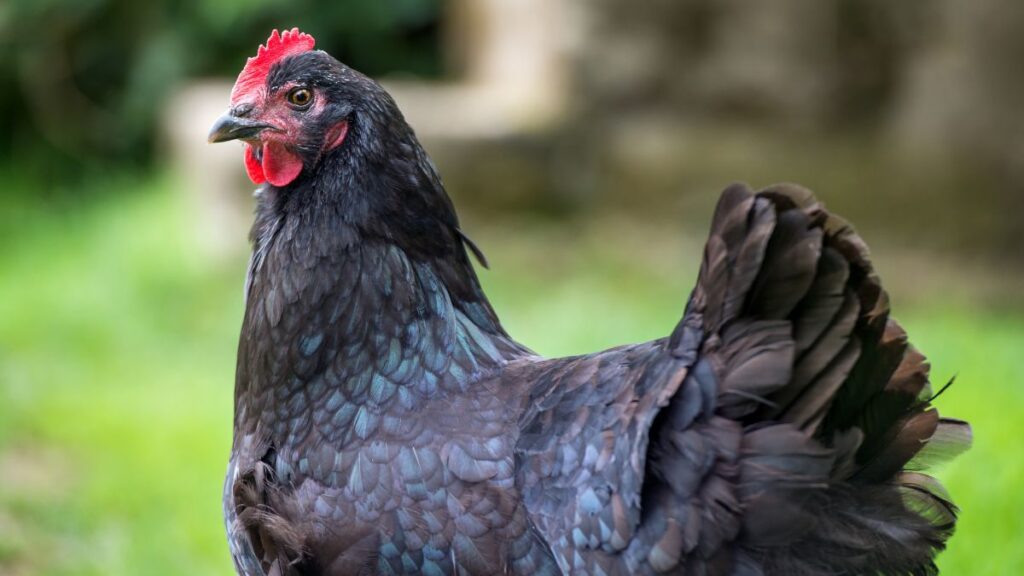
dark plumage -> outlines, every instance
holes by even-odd
[[[933,558],[953,531],[957,510],[938,483],[920,471],[930,458],[954,456],[971,438],[966,423],[940,418],[932,406],[927,364],[895,323],[861,237],[797,186],[785,185],[754,193],[741,184],[725,189],[714,216],[699,279],[677,328],[666,338],[571,358],[542,359],[506,335],[479,285],[466,250],[477,251],[462,232],[439,177],[391,98],[379,85],[317,50],[286,50],[296,31],[269,42],[268,56],[251,67],[228,115],[216,125],[210,140],[244,139],[250,175],[271,181],[260,188],[237,369],[233,449],[224,493],[226,524],[237,572],[247,575],[488,574],[934,575]],[[251,80],[257,65],[267,69],[263,85]],[[293,97],[301,89],[311,90],[311,103]]]

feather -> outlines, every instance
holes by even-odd
[[[461,241],[470,251],[474,256],[478,262],[483,268],[488,269],[489,265],[486,257],[480,248],[460,229],[456,229],[456,233]]]
[[[801,355],[817,342],[839,313],[845,302],[845,288],[849,275],[849,268],[846,262],[833,247],[824,247],[819,262],[814,281],[800,304],[800,308],[795,314],[793,329],[797,355]]]
[[[908,470],[927,470],[946,463],[952,460],[970,448],[973,441],[972,431],[969,424],[963,421],[947,418],[940,418],[935,430],[925,442],[923,446],[904,467]]]
[[[821,231],[816,228],[809,229],[809,220],[803,212],[792,210],[779,214],[775,231],[768,243],[763,266],[749,297],[748,310],[751,315],[771,319],[785,318],[803,297],[813,282],[818,258],[821,250]]]

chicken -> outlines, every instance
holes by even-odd
[[[695,288],[676,329],[665,338],[570,358],[544,359],[509,337],[482,291],[468,255],[483,257],[463,232],[434,166],[382,86],[314,48],[313,38],[294,29],[271,37],[247,63],[231,93],[229,111],[214,124],[209,140],[242,140],[246,172],[259,187],[235,386],[234,438],[224,493],[226,527],[236,570],[243,575],[464,574],[924,575],[937,573],[933,558],[953,532],[957,510],[940,484],[922,472],[926,465],[958,454],[971,440],[967,423],[940,417],[932,406],[927,364],[889,314],[888,301],[859,236],[800,187],[784,184],[755,193],[743,185],[731,185],[721,194]]]

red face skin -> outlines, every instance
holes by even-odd
[[[285,186],[296,179],[304,167],[302,158],[296,151],[305,136],[304,120],[311,117],[315,118],[322,112],[325,100],[314,88],[306,88],[313,94],[311,102],[303,108],[288,101],[293,90],[305,88],[289,82],[269,95],[264,88],[258,89],[256,94],[244,94],[231,104],[235,107],[246,104],[253,105],[250,117],[270,125],[253,139],[245,140],[245,166],[250,179],[259,185],[265,181],[275,186]],[[327,131],[318,156],[342,143],[348,131],[348,122],[342,121]]]

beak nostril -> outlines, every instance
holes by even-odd
[[[234,116],[241,118],[247,117],[254,109],[254,105],[251,103],[243,103],[233,107],[229,112]]]

